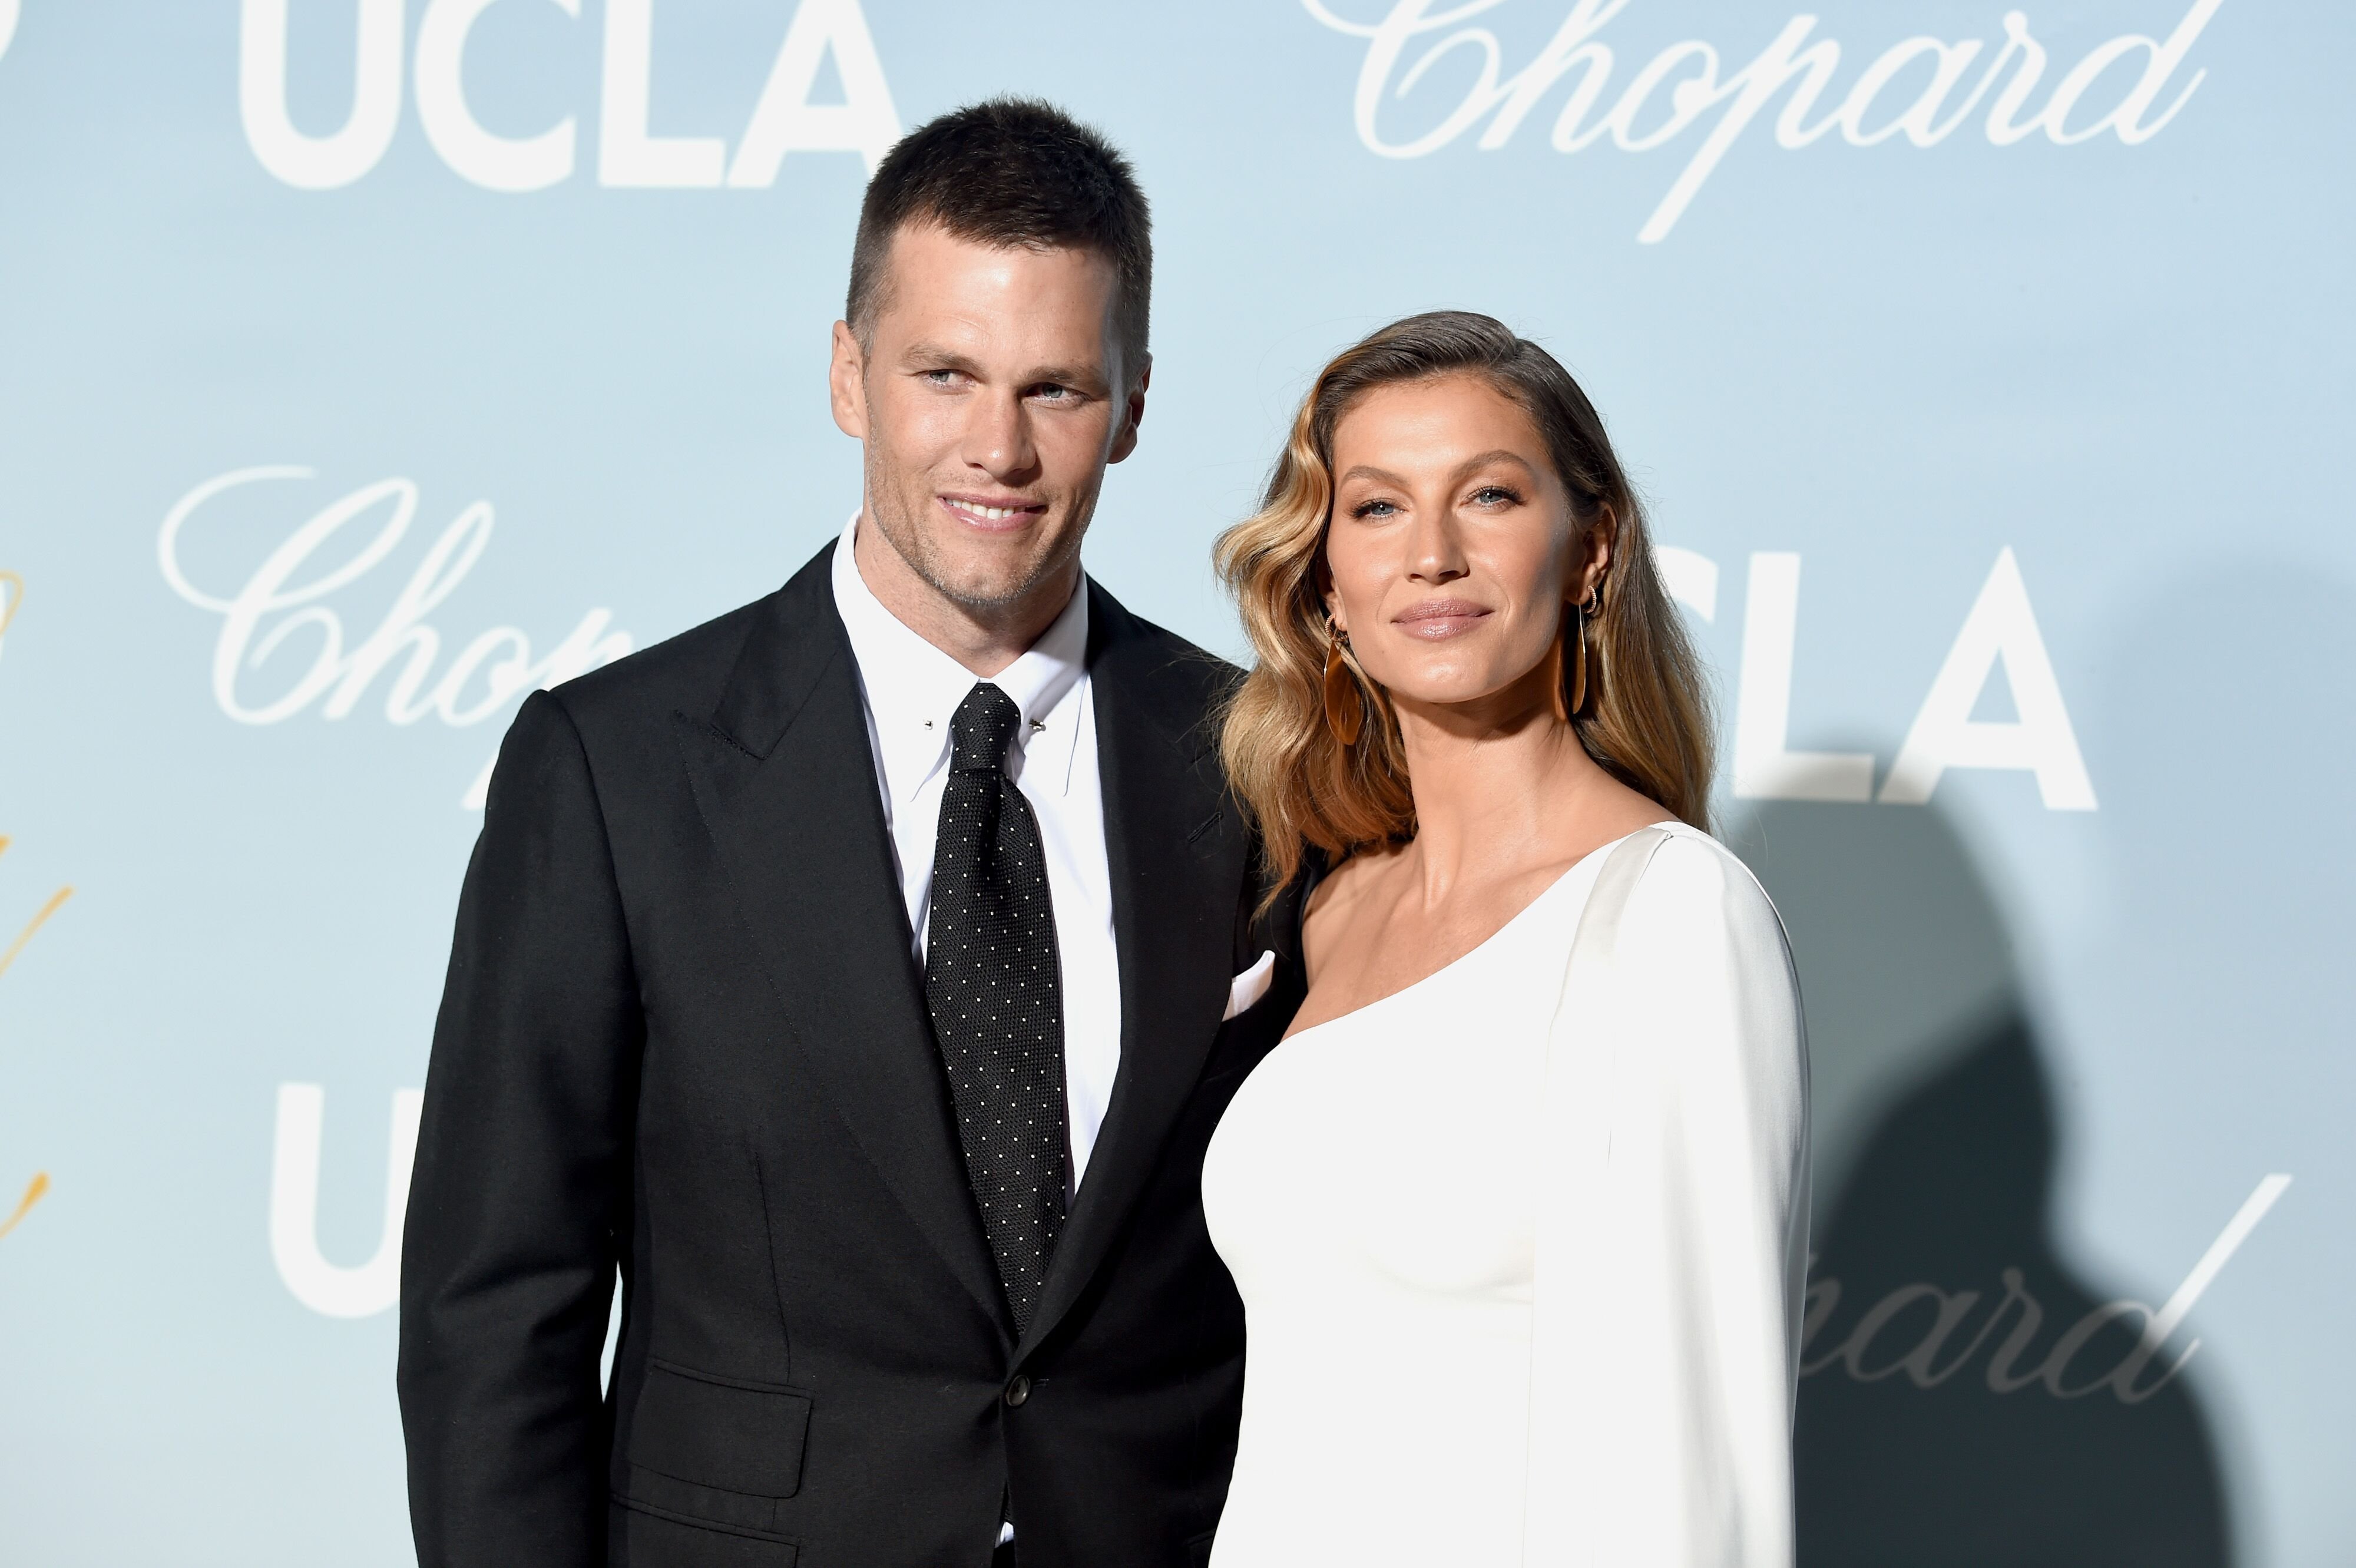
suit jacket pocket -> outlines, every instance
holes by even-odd
[[[794,1568],[798,1560],[798,1543],[781,1537],[744,1533],[676,1517],[638,1503],[623,1503],[609,1509],[608,1552],[603,1561],[627,1568]]]
[[[753,1498],[783,1498],[798,1491],[811,1405],[809,1397],[798,1390],[718,1376],[654,1359],[638,1396],[626,1453],[629,1465],[693,1485]]]

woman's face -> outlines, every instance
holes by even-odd
[[[1551,701],[1534,674],[1558,639],[1567,602],[1582,596],[1604,564],[1606,529],[1591,529],[1582,542],[1569,499],[1527,413],[1480,376],[1461,373],[1379,388],[1364,395],[1339,421],[1333,440],[1334,504],[1325,548],[1331,581],[1326,602],[1363,670],[1398,699],[1419,704],[1459,704],[1495,696],[1523,684],[1527,701],[1542,705]]]

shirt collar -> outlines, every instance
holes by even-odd
[[[849,637],[878,745],[885,790],[896,803],[907,804],[948,758],[951,716],[980,679],[893,615],[867,585],[855,563],[854,543],[859,520],[855,515],[839,540],[830,569],[835,603]],[[1023,719],[1012,744],[1010,774],[1062,795],[1069,790],[1080,725],[1087,717],[1084,687],[1089,598],[1084,583],[1034,645],[990,681],[1015,703]]]

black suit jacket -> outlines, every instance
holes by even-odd
[[[1009,1508],[1024,1568],[1179,1568],[1205,1557],[1230,1474],[1240,1403],[1243,1314],[1205,1230],[1198,1183],[1205,1143],[1237,1083],[1279,1038],[1302,988],[1290,955],[1261,1004],[1223,1025],[1230,980],[1271,943],[1253,919],[1255,850],[1219,771],[1209,714],[1235,671],[1125,610],[1092,583],[1090,652],[1122,1002],[1121,1060],[1108,1114],[1026,1336],[1015,1337],[966,1178],[884,821],[851,651],[830,594],[830,546],[770,597],[525,703],[504,744],[465,888],[433,1054],[403,1248],[400,1376],[414,1531],[423,1568],[880,1568],[984,1564]],[[625,1304],[610,1394],[598,1382],[616,1268]]]

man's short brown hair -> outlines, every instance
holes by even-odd
[[[869,342],[892,238],[905,226],[931,223],[958,238],[997,247],[1087,250],[1102,254],[1116,269],[1114,327],[1129,377],[1141,373],[1148,350],[1151,261],[1150,210],[1128,160],[1101,135],[1044,101],[1002,96],[962,108],[928,122],[897,143],[884,157],[864,195],[853,252],[845,318],[862,344]]]

